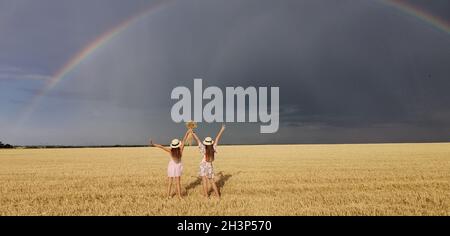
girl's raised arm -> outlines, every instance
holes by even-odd
[[[223,133],[225,129],[225,125],[223,123],[222,126],[219,132],[216,137],[215,141],[215,145],[219,145],[218,144]]]
[[[192,134],[197,143],[197,145],[200,145],[201,143],[200,139],[198,137],[195,132],[192,131]]]
[[[185,143],[190,132],[191,134],[192,130],[193,129],[188,129],[185,134],[182,140],[182,141],[181,145],[180,150],[183,151]]]
[[[152,140],[150,140],[150,146],[157,147],[169,153],[171,152],[170,148],[168,148],[158,144],[154,144]]]

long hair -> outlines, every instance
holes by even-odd
[[[207,162],[211,162],[214,161],[215,150],[214,149],[213,145],[205,145],[205,158]]]
[[[171,155],[173,159],[177,162],[181,161],[182,154],[180,148],[171,148]]]

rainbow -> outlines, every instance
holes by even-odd
[[[45,94],[46,94],[59,84],[64,78],[86,59],[99,49],[136,22],[145,17],[161,9],[165,6],[168,6],[170,2],[175,0],[162,0],[153,4],[152,4],[136,14],[128,18],[116,26],[97,37],[78,52],[59,69],[51,77],[45,84],[33,97],[30,102],[22,111],[18,121],[20,122],[26,119],[35,109]]]
[[[433,15],[427,11],[418,7],[418,6],[411,4],[404,0],[383,0],[382,2],[387,5],[393,7],[398,10],[402,12],[415,18],[419,19],[424,22],[440,31],[450,34],[450,22],[437,16]]]
[[[35,109],[44,95],[46,94],[59,84],[71,72],[83,61],[116,36],[125,31],[127,28],[140,19],[167,5],[171,0],[167,1],[161,1],[152,5],[135,15],[134,15],[101,35],[91,42],[80,51],[74,55],[71,59],[48,80],[41,90],[36,93],[29,104],[24,109],[19,117],[19,121],[23,120],[31,114]],[[447,21],[431,14],[424,10],[403,0],[380,0],[380,2],[392,7],[404,13],[419,19],[440,30],[450,35],[450,23]]]

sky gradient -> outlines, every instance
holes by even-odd
[[[15,145],[84,145],[145,144],[149,138],[161,143],[168,143],[171,138],[183,136],[184,124],[173,123],[170,116],[170,108],[176,101],[170,99],[170,92],[177,86],[193,87],[193,78],[202,78],[206,86],[280,87],[280,130],[274,134],[259,134],[259,123],[229,123],[223,138],[224,143],[242,144],[261,143],[341,143],[450,141],[450,33],[415,15],[402,10],[384,1],[370,0],[361,1],[231,0],[140,1],[104,0],[0,0],[0,140]],[[443,0],[412,0],[403,2],[449,25],[450,15],[450,2]],[[122,29],[94,48],[60,78],[48,91],[42,92],[59,71],[86,47],[122,24]],[[221,124],[200,123],[197,131],[202,137],[206,135],[214,136]],[[32,109],[24,113],[35,100]]]

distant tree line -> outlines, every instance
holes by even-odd
[[[6,149],[15,148],[13,146],[9,144],[5,144],[0,141],[0,149]]]
[[[75,148],[117,148],[136,147],[146,147],[149,145],[95,145],[77,146],[57,145],[31,145],[27,146],[20,146],[16,148],[31,149],[56,149]]]

